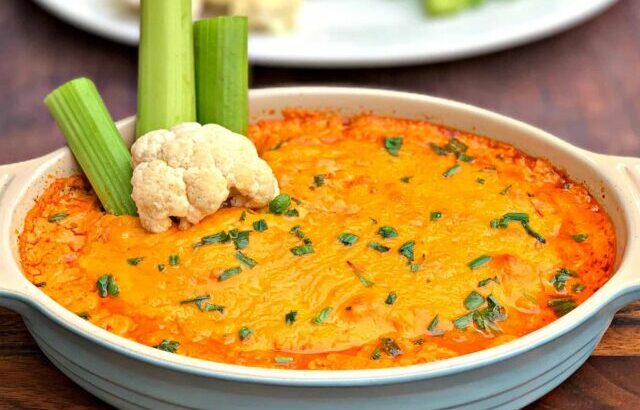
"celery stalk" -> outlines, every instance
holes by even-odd
[[[138,137],[152,130],[171,127],[182,122],[191,122],[196,120],[192,17],[191,12],[191,0],[142,0],[141,5],[138,90],[138,113],[136,133]]]
[[[194,24],[194,32],[197,102],[197,118],[201,124],[212,123],[221,125],[234,132],[246,135],[248,122],[248,100],[247,17],[225,16],[199,21]]]
[[[131,197],[132,188],[131,183],[132,171],[131,156],[97,90],[93,82],[85,78],[79,78],[68,82],[53,91],[45,98],[44,102],[63,134],[70,148],[107,212],[118,215],[136,215],[136,207]]]

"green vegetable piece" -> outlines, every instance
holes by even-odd
[[[571,236],[574,241],[578,243],[579,243],[583,242],[588,239],[588,235],[586,234],[577,234]]]
[[[119,287],[115,279],[112,275],[108,274],[104,274],[98,278],[96,284],[99,296],[103,298],[110,296],[114,297],[119,295]]]
[[[404,256],[408,259],[409,263],[413,261],[414,259],[414,249],[415,243],[414,241],[411,241],[404,243],[398,250],[400,254]]]
[[[61,221],[68,217],[68,214],[64,213],[57,213],[52,215],[51,215],[47,218],[48,222],[53,223]]]
[[[241,215],[239,219],[240,222],[241,220],[241,222],[246,220],[246,211],[242,211]]]
[[[399,150],[401,149],[403,142],[403,138],[401,137],[386,137],[384,140],[384,146],[388,153],[393,156],[398,156]]]
[[[238,229],[230,230],[228,234],[230,239],[233,241],[234,245],[237,250],[246,248],[249,244],[249,239],[250,231],[247,230],[243,231],[239,231]]]
[[[299,217],[299,211],[296,209],[288,209],[285,213],[286,216],[291,217]]]
[[[315,317],[313,318],[312,323],[316,325],[319,325],[323,323],[329,316],[332,311],[332,307],[325,307],[325,308],[321,310],[319,314]]]
[[[129,258],[127,259],[127,263],[133,266],[137,266],[138,264],[144,260],[144,258],[142,257],[132,257],[134,258]]]
[[[144,0],[141,5],[140,18],[140,41],[138,55],[138,102],[136,135],[139,137],[150,131],[160,129],[168,129],[182,122],[194,122],[196,118],[196,102],[192,13],[190,0]]]
[[[586,286],[580,283],[575,283],[572,287],[572,291],[577,294],[582,293],[586,288]]]
[[[442,212],[438,211],[432,211],[430,215],[430,220],[432,221],[436,221],[441,219],[442,217]]]
[[[247,136],[248,118],[248,22],[247,17],[235,16],[222,16],[194,22],[195,66],[195,76],[197,103],[197,114],[198,122],[205,124],[213,123],[221,125],[232,131]]]
[[[289,207],[291,203],[291,199],[289,195],[282,193],[274,198],[269,204],[269,209],[271,213],[280,215],[286,212]]]
[[[285,316],[285,321],[288,326],[291,326],[296,321],[298,312],[296,311],[289,311]]]
[[[180,262],[180,260],[179,255],[170,255],[168,259],[170,267],[171,266],[178,266]]]
[[[357,242],[358,238],[358,236],[354,234],[350,233],[343,233],[338,236],[339,243],[340,242],[346,246],[351,246]]]
[[[292,227],[289,232],[297,237],[301,239],[303,239],[305,238],[305,234],[304,233],[301,229],[301,227],[300,225],[296,225]]]
[[[469,310],[474,310],[481,306],[485,301],[484,297],[475,291],[472,291],[467,297],[464,301],[464,306]]]
[[[253,268],[257,263],[254,259],[250,258],[240,251],[237,251],[235,255],[236,259],[237,259],[249,268]]]
[[[383,245],[376,242],[370,242],[366,245],[371,249],[372,249],[381,253],[385,253],[389,251],[391,249],[388,247]]]
[[[261,219],[254,222],[253,223],[253,229],[258,232],[262,232],[267,230],[268,228],[267,222],[263,219]]]
[[[275,363],[283,365],[292,363],[294,362],[294,358],[290,357],[280,356],[276,356],[274,359]]]
[[[436,314],[430,323],[427,328],[427,333],[432,336],[439,336],[443,335],[443,331],[437,328],[437,327],[439,323],[439,316],[440,315]]]
[[[205,301],[206,303],[210,299],[210,295],[201,295],[193,298],[181,301],[180,302],[181,305],[190,304],[192,303],[196,305],[200,311],[204,311],[205,307]]]
[[[376,361],[380,359],[381,357],[381,351],[377,346],[373,351],[370,357],[372,361],[373,360],[377,360]]]
[[[79,78],[64,84],[52,92],[45,98],[44,102],[63,134],[68,145],[105,209],[108,213],[118,215],[136,215],[137,209],[131,197],[132,188],[131,181],[132,173],[131,156],[93,82],[85,78]]]
[[[453,321],[454,326],[458,329],[462,330],[466,328],[472,323],[473,317],[473,312],[471,312],[465,315],[464,315]]]
[[[229,279],[237,275],[242,272],[242,270],[240,266],[236,266],[238,267],[233,267],[225,270],[220,273],[218,277],[218,281],[221,282]]]
[[[296,256],[302,256],[302,255],[314,253],[313,245],[309,244],[304,244],[306,245],[302,245],[294,247],[290,249],[291,253]]]
[[[165,269],[165,265],[163,264],[159,264],[158,263],[157,268],[159,272],[163,272]]]
[[[551,278],[550,282],[554,287],[557,291],[561,291],[565,290],[566,282],[571,278],[579,277],[578,276],[577,272],[565,268],[561,268],[557,270],[555,275]]]
[[[503,195],[507,195],[507,193],[511,190],[512,186],[511,184],[509,185],[507,185],[502,191],[501,190],[499,194],[505,196]]]
[[[238,334],[241,341],[243,341],[253,334],[253,330],[250,328],[246,326],[244,326],[239,329]]]
[[[461,166],[458,164],[456,164],[446,170],[442,175],[446,178],[448,178],[454,175],[460,171],[461,170]]]
[[[549,299],[547,305],[553,310],[557,317],[560,317],[565,315],[577,307],[576,301],[571,297],[565,297],[563,298],[555,298]]]
[[[382,349],[389,357],[394,358],[402,354],[402,350],[400,348],[394,340],[390,338],[382,338],[381,341],[382,345]]]
[[[224,231],[222,231],[215,234],[202,237],[201,242],[206,245],[218,243],[224,243],[230,240],[230,239],[229,235]]]
[[[325,184],[326,175],[322,174],[320,175],[315,175],[313,178],[313,180],[315,187],[320,187]]]
[[[410,182],[413,177],[414,176],[405,176],[401,178],[400,177],[400,181],[407,184],[410,183]]]
[[[398,236],[398,233],[396,229],[390,226],[383,226],[381,227],[380,227],[377,233],[384,238],[393,238]]]
[[[167,352],[172,353],[176,353],[179,347],[180,347],[180,343],[176,341],[165,339],[161,342],[161,343],[155,346],[153,346],[157,349]]]
[[[499,280],[497,276],[493,276],[495,277],[487,278],[478,282],[478,287],[483,287],[487,285],[491,282],[496,282],[494,283],[499,284]]]
[[[477,269],[491,261],[492,257],[487,255],[483,255],[471,261],[467,264],[470,269],[473,270]]]
[[[397,299],[397,295],[396,292],[393,291],[389,293],[385,301],[385,304],[389,305],[393,305]]]

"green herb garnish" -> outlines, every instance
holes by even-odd
[[[299,217],[299,211],[296,209],[289,209],[285,212],[285,216],[290,217]]]
[[[291,253],[296,256],[302,256],[302,255],[314,253],[313,245],[309,244],[304,244],[306,245],[302,245],[294,247],[290,249]]]
[[[472,291],[465,299],[463,303],[464,303],[464,305],[467,309],[472,311],[476,309],[482,305],[485,301],[484,297],[475,291]]]
[[[432,336],[440,336],[444,333],[442,330],[438,329],[437,328],[439,321],[439,316],[440,315],[436,314],[430,323],[427,328],[427,332]]]
[[[402,350],[400,348],[393,339],[389,338],[382,338],[381,340],[382,344],[382,348],[385,353],[392,358],[394,358],[402,354]]]
[[[301,227],[300,225],[295,225],[295,226],[291,228],[289,232],[294,235],[301,239],[303,239],[305,238],[305,234],[302,232]]]
[[[276,356],[274,359],[275,363],[280,364],[290,364],[294,362],[294,358],[290,357],[280,356]]]
[[[257,263],[255,260],[247,256],[243,253],[241,251],[237,251],[235,255],[236,259],[237,259],[245,265],[250,268],[253,268]]]
[[[268,228],[267,222],[263,219],[261,219],[254,222],[253,223],[253,228],[255,231],[262,232],[267,230]]]
[[[573,298],[569,297],[563,298],[554,298],[548,300],[547,305],[553,310],[555,314],[559,317],[563,316],[571,311],[576,308],[577,304]]]
[[[322,309],[319,314],[315,317],[313,318],[312,323],[316,325],[319,325],[325,321],[329,316],[332,311],[332,307],[327,307],[323,309]]]
[[[473,311],[473,320],[479,330],[484,330],[488,328],[494,331],[498,331],[499,329],[495,323],[497,321],[506,319],[506,315],[504,309],[498,303],[493,295],[489,295],[487,298],[487,305],[484,309]]]
[[[398,252],[402,255],[406,257],[410,264],[414,259],[414,249],[415,243],[414,241],[410,241],[405,243],[399,248]]]
[[[479,184],[484,185],[485,183],[485,179],[481,178],[477,178],[476,181]]]
[[[436,221],[441,219],[442,217],[442,212],[438,211],[434,211],[430,213],[430,221]]]
[[[397,295],[395,291],[394,293],[393,291],[389,293],[385,301],[385,304],[389,305],[393,305],[397,299]]]
[[[393,238],[398,236],[398,233],[395,228],[394,228],[390,226],[381,226],[377,232],[377,233],[384,238]]]
[[[471,323],[473,319],[473,312],[467,313],[469,314],[464,315],[453,321],[454,326],[458,329],[462,330],[468,327]]]
[[[163,264],[159,264],[158,263],[157,268],[159,272],[163,272],[165,269],[165,265]]]
[[[236,249],[242,249],[246,248],[249,244],[249,237],[250,231],[247,230],[243,231],[239,231],[238,229],[234,229],[229,231],[229,237],[233,242]]]
[[[414,176],[405,176],[400,178],[400,181],[407,184],[410,183],[410,182],[413,177]]]
[[[119,292],[119,288],[115,279],[111,274],[104,274],[98,278],[96,284],[99,296],[102,298],[106,298],[108,295],[113,297],[118,296]]]
[[[347,246],[351,246],[357,242],[358,238],[358,236],[354,234],[350,233],[343,233],[338,236],[338,240],[344,245]]]
[[[587,238],[588,240],[588,235],[586,234],[578,234],[574,235],[571,235],[572,239],[576,242],[579,243],[584,242]]]
[[[390,249],[389,247],[382,245],[376,242],[370,242],[366,245],[370,248],[379,252],[384,253],[388,252]]]
[[[402,146],[403,142],[403,138],[401,137],[387,137],[385,138],[384,139],[384,146],[388,153],[393,156],[397,156],[399,151]]]
[[[78,314],[76,315],[85,320],[90,320],[91,316],[88,312],[84,311],[82,312],[76,313]]]
[[[565,289],[566,283],[570,278],[574,278],[578,276],[577,272],[565,268],[561,268],[557,270],[555,275],[551,278],[550,282],[554,287],[558,291],[562,291]]]
[[[446,178],[453,176],[461,170],[461,166],[458,164],[456,164],[446,170],[442,175]]]
[[[136,266],[145,258],[141,257],[132,257],[134,258],[129,258],[127,259],[127,263],[133,266]]]
[[[491,278],[487,278],[478,282],[478,287],[483,287],[487,285],[491,282],[496,282],[494,283],[499,284],[499,280],[497,276],[495,276]]]
[[[190,304],[192,303],[196,305],[200,311],[204,311],[205,303],[206,302],[210,299],[210,295],[202,295],[189,299],[180,301],[180,305]]]
[[[520,223],[524,229],[527,234],[533,237],[541,243],[546,243],[546,239],[532,229],[529,224],[529,218],[528,214],[524,213],[506,213],[500,218],[491,220],[490,224],[491,228],[496,229],[504,229],[508,227],[509,223],[515,221]]]
[[[230,237],[229,236],[225,231],[222,231],[215,234],[202,237],[201,242],[206,245],[218,243],[224,243],[228,241],[229,241]]]
[[[218,281],[221,282],[226,280],[237,275],[242,272],[242,270],[240,266],[236,266],[225,270],[220,273],[218,277]]]
[[[477,269],[489,262],[491,261],[492,257],[487,255],[483,255],[471,261],[467,264],[470,269],[473,270]]]
[[[176,353],[179,347],[180,347],[180,343],[176,341],[165,339],[161,342],[161,343],[155,346],[153,346],[157,349],[167,352],[172,353]]]
[[[580,283],[575,283],[572,287],[572,291],[577,294],[582,293],[586,287],[586,286]]]
[[[410,266],[410,271],[413,273],[418,272],[420,269],[420,265],[415,263],[411,263]]]
[[[326,175],[322,174],[318,175],[315,175],[313,178],[313,182],[316,187],[320,187],[325,184]]]
[[[284,214],[289,207],[291,203],[291,199],[289,195],[282,193],[274,198],[269,204],[269,211],[274,214]]]
[[[48,222],[53,223],[61,221],[69,216],[65,213],[57,213],[52,215],[51,215],[47,218]]]
[[[370,287],[374,286],[375,283],[369,279],[361,273],[357,273],[357,276],[361,283],[366,287]]]
[[[179,255],[170,255],[168,259],[169,261],[169,265],[171,266],[175,266],[179,265],[180,262]]]
[[[372,361],[373,360],[377,360],[376,361],[380,359],[381,357],[381,351],[377,346],[373,351],[370,357]]]
[[[225,307],[221,305],[207,303],[203,306],[205,307],[202,309],[204,312],[217,311],[217,312],[224,313]]]
[[[296,321],[298,312],[296,311],[291,311],[285,315],[285,321],[288,326],[291,326]]]
[[[238,334],[241,341],[243,341],[253,334],[253,330],[250,328],[246,326],[244,326],[239,329]]]
[[[512,186],[511,184],[509,185],[507,185],[503,190],[498,193],[501,195],[507,195],[507,193],[511,190]]]
[[[246,220],[246,211],[243,210],[239,219],[240,222],[241,220],[241,222]]]

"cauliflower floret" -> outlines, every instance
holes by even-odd
[[[134,169],[132,180],[133,189],[132,197],[137,206],[141,224],[146,230],[157,233],[167,230],[172,225],[171,217],[180,218],[180,228],[185,229],[217,211],[228,198],[233,206],[260,207],[267,205],[279,192],[277,181],[268,164],[258,156],[256,149],[252,142],[244,136],[234,133],[221,126],[213,124],[202,126],[197,123],[182,123],[169,130],[155,130],[144,135],[135,142],[131,148]]]

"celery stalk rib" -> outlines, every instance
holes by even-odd
[[[142,0],[141,5],[138,90],[138,114],[136,132],[138,137],[150,131],[163,128],[167,129],[182,122],[196,121],[195,95],[193,32],[191,9],[191,0]]]
[[[67,143],[107,212],[118,215],[136,215],[136,207],[131,197],[132,188],[131,183],[132,171],[131,156],[93,82],[85,78],[79,78],[66,83],[49,94],[44,101],[54,119],[63,133]]]
[[[198,122],[203,124],[210,123],[218,124],[227,128],[234,132],[246,135],[248,123],[248,76],[247,43],[248,29],[247,18],[238,16],[225,16],[199,21],[194,24],[194,36],[196,75],[197,114]]]

